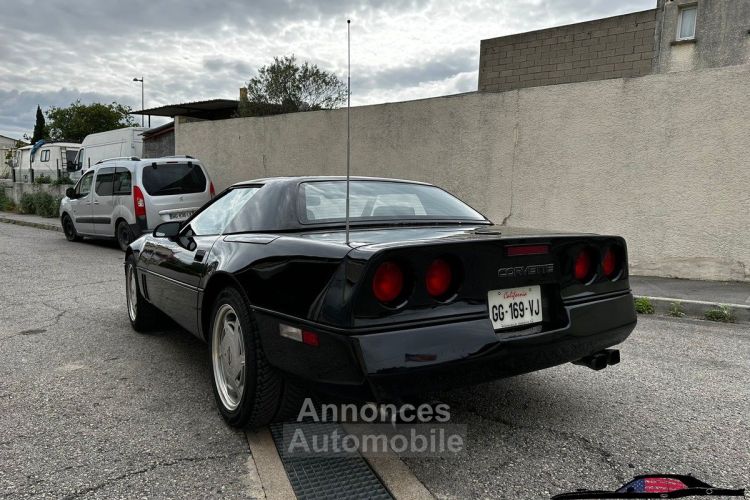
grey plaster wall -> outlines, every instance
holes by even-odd
[[[750,65],[716,69],[522,89],[498,93],[478,93],[352,109],[352,170],[354,174],[407,178],[436,183],[452,191],[501,225],[620,234],[628,240],[633,271],[642,274],[688,278],[750,281],[750,125],[745,112],[750,106]],[[339,174],[345,172],[345,110],[337,110],[219,121],[187,123],[177,120],[175,153],[193,155],[207,164],[218,190],[236,181],[268,176],[306,174]]]

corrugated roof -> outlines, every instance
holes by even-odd
[[[131,112],[135,114],[170,117],[179,116],[184,116],[208,119],[218,119],[231,117],[236,111],[239,104],[239,100],[217,99],[199,101],[175,104]]]

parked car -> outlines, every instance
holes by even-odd
[[[85,172],[74,187],[68,188],[60,206],[61,223],[66,237],[69,241],[80,240],[82,236],[115,238],[122,249],[126,250],[129,244],[144,233],[152,230],[162,222],[184,220],[213,197],[214,188],[207,172],[199,160],[186,156],[172,156],[152,159],[118,158],[101,161]]]
[[[406,395],[511,376],[573,361],[598,370],[619,361],[619,351],[609,348],[627,339],[637,322],[629,284],[626,244],[622,237],[534,231],[495,226],[485,217],[444,190],[429,184],[388,179],[352,178],[348,204],[346,179],[335,177],[264,178],[231,186],[184,222],[168,221],[128,247],[125,264],[128,319],[136,331],[157,327],[163,313],[209,344],[213,390],[220,412],[230,425],[258,427],[292,415],[299,405],[300,386],[368,401],[399,400]],[[345,209],[350,204],[350,232],[346,230]]]

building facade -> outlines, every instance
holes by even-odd
[[[686,71],[750,63],[750,0],[658,0],[655,9],[564,26],[484,40],[480,43],[479,91],[504,91],[529,87],[619,78],[637,77],[655,73]]]

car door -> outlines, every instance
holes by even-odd
[[[79,234],[94,234],[94,227],[92,219],[92,184],[94,176],[94,171],[90,171],[82,176],[75,188],[76,197],[70,200],[70,204],[76,229]]]
[[[99,168],[95,174],[94,183],[92,207],[92,216],[94,233],[98,235],[111,237],[115,235],[113,218],[115,206],[115,198],[113,193],[115,170],[115,166]]]
[[[143,252],[147,271],[146,286],[149,296],[149,300],[182,326],[192,332],[197,332],[198,287],[208,265],[212,247],[229,223],[259,188],[255,187],[229,190],[186,222],[177,238],[154,238],[145,245]]]

